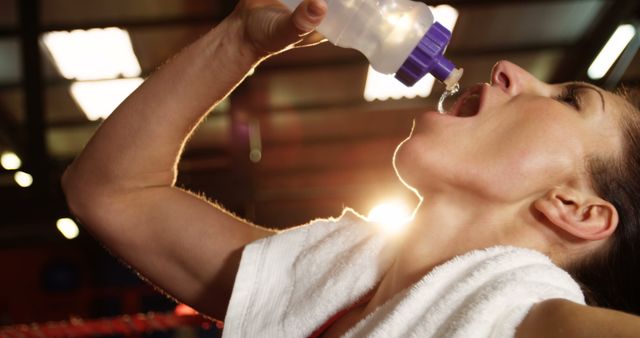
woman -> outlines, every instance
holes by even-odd
[[[549,256],[555,264],[577,275],[598,296],[598,273],[590,274],[591,267],[604,266],[622,257],[634,261],[638,254],[624,246],[636,232],[637,219],[626,191],[638,185],[628,177],[637,177],[622,160],[639,154],[637,141],[638,127],[634,109],[620,97],[585,84],[550,85],[541,82],[511,63],[499,62],[492,72],[491,83],[471,89],[448,116],[427,112],[417,118],[412,135],[399,146],[394,160],[399,177],[426,200],[422,203],[407,235],[400,239],[392,261],[366,297],[348,309],[322,333],[326,338],[340,335],[441,264],[459,255],[500,244],[535,250]],[[62,178],[70,209],[100,240],[149,280],[175,298],[219,319],[224,317],[229,304],[243,248],[254,241],[274,236],[275,231],[250,225],[196,195],[174,187],[177,160],[188,136],[210,108],[230,92],[253,66],[265,58],[295,45],[313,44],[319,40],[312,32],[326,13],[326,4],[320,0],[306,0],[291,14],[277,0],[243,0],[226,20],[164,65],[110,116]],[[630,336],[640,331],[640,319],[620,312],[584,306],[564,300],[550,299],[536,303],[518,322],[517,337],[599,337],[614,334]],[[616,250],[620,242],[623,246],[622,256]],[[622,218],[625,228],[616,230]]]

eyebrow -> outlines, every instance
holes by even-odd
[[[578,82],[580,81],[576,82],[573,82],[569,83],[569,86],[573,86],[574,88],[589,89],[594,91],[600,96],[602,107],[602,111],[604,112],[606,111],[605,106],[605,101],[604,96],[601,90],[597,87],[588,83],[584,82]]]

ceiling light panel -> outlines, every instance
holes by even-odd
[[[86,30],[62,31],[57,31],[45,33],[42,38],[45,45],[49,51],[61,75],[68,79],[83,80],[92,80],[113,79],[121,77],[138,77],[141,73],[141,67],[133,50],[130,37],[127,31],[114,27]]]
[[[121,79],[101,81],[76,82],[71,85],[71,93],[73,98],[81,108],[89,120],[93,120],[103,119],[109,116],[115,108],[144,81],[140,78],[132,78],[130,79]]]

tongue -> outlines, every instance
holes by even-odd
[[[458,111],[456,115],[460,117],[468,117],[476,115],[479,109],[480,98],[476,95],[472,95],[467,98],[464,101]]]

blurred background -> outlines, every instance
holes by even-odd
[[[177,305],[152,289],[110,255],[84,229],[78,229],[66,207],[58,182],[64,169],[82,149],[103,118],[165,60],[221,21],[234,8],[236,1],[187,0],[0,0],[0,224],[0,326],[78,319],[113,318],[116,322],[142,312],[174,313]],[[357,52],[327,44],[284,53],[265,62],[213,111],[191,140],[180,164],[179,185],[210,197],[238,215],[264,226],[283,228],[303,223],[318,217],[337,216],[346,205],[366,215],[379,206],[405,205],[409,211],[418,201],[395,177],[391,160],[395,146],[409,134],[414,114],[435,108],[443,87],[427,78],[410,93],[402,93],[375,83],[366,59]],[[436,0],[423,2],[435,7],[436,19],[453,28],[453,37],[446,56],[465,70],[462,86],[488,81],[490,69],[500,58],[513,61],[546,82],[585,80],[610,89],[623,85],[635,89],[640,83],[639,1],[633,0]],[[216,327],[193,324],[194,328],[148,333],[143,336],[218,336]]]

